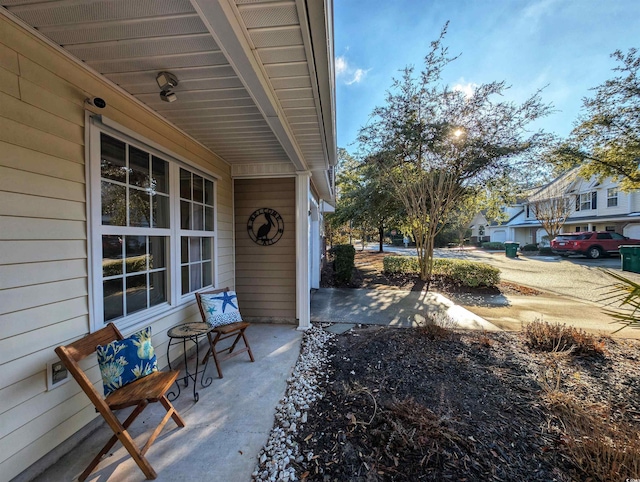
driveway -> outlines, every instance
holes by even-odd
[[[503,252],[488,252],[480,250],[437,249],[435,253],[436,257],[465,259],[484,262],[501,269],[501,279],[576,299],[593,304],[602,305],[601,301],[613,284],[613,279],[601,270],[604,268],[622,274],[620,257],[611,257],[594,260],[581,257],[560,258],[559,256],[530,256],[522,255],[515,259],[506,257]],[[624,272],[625,276],[640,283],[640,274]]]

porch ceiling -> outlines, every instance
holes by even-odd
[[[332,52],[331,0],[31,0],[0,0],[0,4],[10,12],[142,102],[234,166],[254,164],[291,162],[296,170],[311,170],[313,184],[323,199],[332,199],[330,169],[335,163],[335,118]],[[160,71],[168,71],[178,76],[179,84],[174,90],[179,100],[168,104],[160,99],[156,76]]]

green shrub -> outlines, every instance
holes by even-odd
[[[151,255],[141,255],[139,256],[126,258],[125,262],[126,266],[126,272],[130,273],[148,270],[147,269],[147,258],[149,258],[150,267],[153,267],[153,261]],[[122,259],[105,259],[102,264],[103,268],[103,276],[105,277],[123,274]]]
[[[389,273],[418,274],[420,270],[419,268],[418,259],[416,256],[385,256],[383,259],[383,268],[384,272]]]
[[[544,255],[553,255],[553,252],[550,247],[541,247],[539,250],[539,254]]]
[[[435,259],[433,273],[438,275],[445,276],[465,286],[472,287],[478,287],[482,286],[491,287],[496,286],[500,281],[500,270],[485,263],[453,259]]]
[[[484,242],[482,243],[482,247],[483,249],[492,250],[504,250],[505,248],[504,243],[498,242]]]
[[[527,244],[519,248],[523,252],[537,251],[538,249],[537,245],[535,244]]]
[[[347,283],[351,281],[353,268],[355,267],[355,247],[350,244],[336,245],[330,251],[334,256],[334,267],[336,279],[338,282]]]
[[[500,273],[499,269],[485,263],[453,259],[434,259],[433,275],[437,275],[444,276],[464,286],[475,287],[485,286],[490,287],[496,286],[500,281]],[[383,260],[383,269],[387,273],[419,274],[419,266],[417,257],[413,256],[386,256]]]

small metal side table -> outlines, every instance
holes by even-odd
[[[171,370],[171,363],[169,353],[170,347],[181,342],[183,345],[183,356],[185,375],[176,380],[177,393],[169,392],[167,396],[170,401],[177,399],[180,394],[179,380],[183,380],[185,388],[189,386],[189,380],[193,380],[193,391],[195,403],[199,401],[199,395],[196,389],[199,363],[199,339],[211,331],[211,327],[205,323],[201,322],[192,322],[178,325],[168,330],[167,334],[170,339],[167,348],[167,357],[169,368]],[[187,358],[187,341],[194,343],[196,348],[195,367],[194,373],[189,373]],[[212,377],[205,378],[206,371],[209,357],[208,356],[201,374],[201,385],[203,389],[212,384]]]

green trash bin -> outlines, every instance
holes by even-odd
[[[621,267],[623,271],[633,272],[636,273],[640,273],[640,246],[630,245],[623,245],[619,247],[621,258]]]
[[[517,256],[517,252],[519,245],[519,243],[515,242],[508,242],[504,243],[505,247],[505,251],[506,257],[512,258],[516,258]]]

